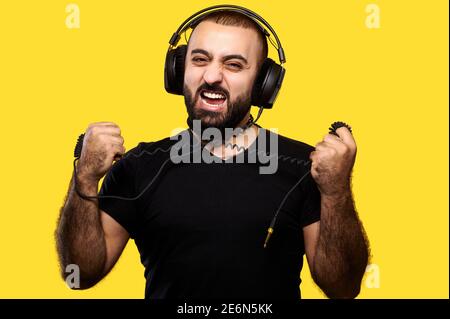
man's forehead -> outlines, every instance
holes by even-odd
[[[258,34],[256,30],[235,26],[223,25],[210,21],[203,21],[194,30],[189,41],[189,51],[195,48],[201,48],[208,51],[217,51],[226,52],[229,54],[234,54],[239,53],[248,55],[253,48],[258,47]]]

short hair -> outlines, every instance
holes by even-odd
[[[204,21],[211,21],[221,25],[243,27],[241,28],[251,29],[255,30],[258,34],[258,36],[262,44],[262,49],[258,63],[259,68],[268,55],[268,45],[266,37],[262,30],[261,26],[251,18],[241,13],[233,11],[215,11],[208,14],[195,24],[192,28],[194,30],[197,25]]]

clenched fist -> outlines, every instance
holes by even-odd
[[[340,127],[335,131],[340,137],[330,134],[326,135],[323,140],[316,145],[315,151],[311,152],[310,157],[312,162],[311,173],[322,195],[330,196],[334,196],[350,189],[350,184],[351,172],[355,161],[356,153],[356,144],[350,131],[345,127]]]
[[[109,122],[97,122],[89,125],[85,133],[81,155],[77,165],[78,176],[81,179],[97,182],[107,173],[112,166],[114,160],[118,159],[125,153],[124,140],[121,135],[121,130],[115,123]]]

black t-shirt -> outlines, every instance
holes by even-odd
[[[255,298],[300,299],[300,273],[303,264],[304,246],[302,227],[320,220],[320,194],[310,174],[309,155],[314,147],[261,129],[254,146],[264,133],[269,148],[269,139],[276,135],[278,151],[269,150],[271,157],[274,153],[278,159],[278,166],[275,174],[260,174],[261,161],[237,163],[235,158],[217,163],[172,163],[169,150],[178,141],[168,138],[152,143],[141,143],[125,155],[123,159],[115,163],[103,182],[99,195],[110,195],[132,198],[143,194],[135,200],[99,199],[99,208],[110,215],[127,230],[137,245],[145,271],[146,284],[145,298],[189,299],[194,298]],[[291,192],[278,215],[272,236],[266,248],[263,247],[269,225],[284,197],[303,176],[301,183]],[[241,153],[249,158],[250,150]]]

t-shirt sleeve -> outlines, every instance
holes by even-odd
[[[303,201],[300,213],[300,224],[302,228],[320,220],[321,202],[321,197],[320,192],[315,182],[310,173],[309,172],[305,179],[303,185],[302,183]]]
[[[126,157],[126,153],[124,158],[116,162],[115,163],[105,177],[102,184],[99,194],[101,196],[116,196],[126,198],[130,198],[135,197],[135,158],[131,156]],[[136,201],[117,198],[105,197],[100,197],[98,201],[99,205],[99,208],[109,215],[127,230],[131,238],[135,238],[136,232],[137,218]]]

